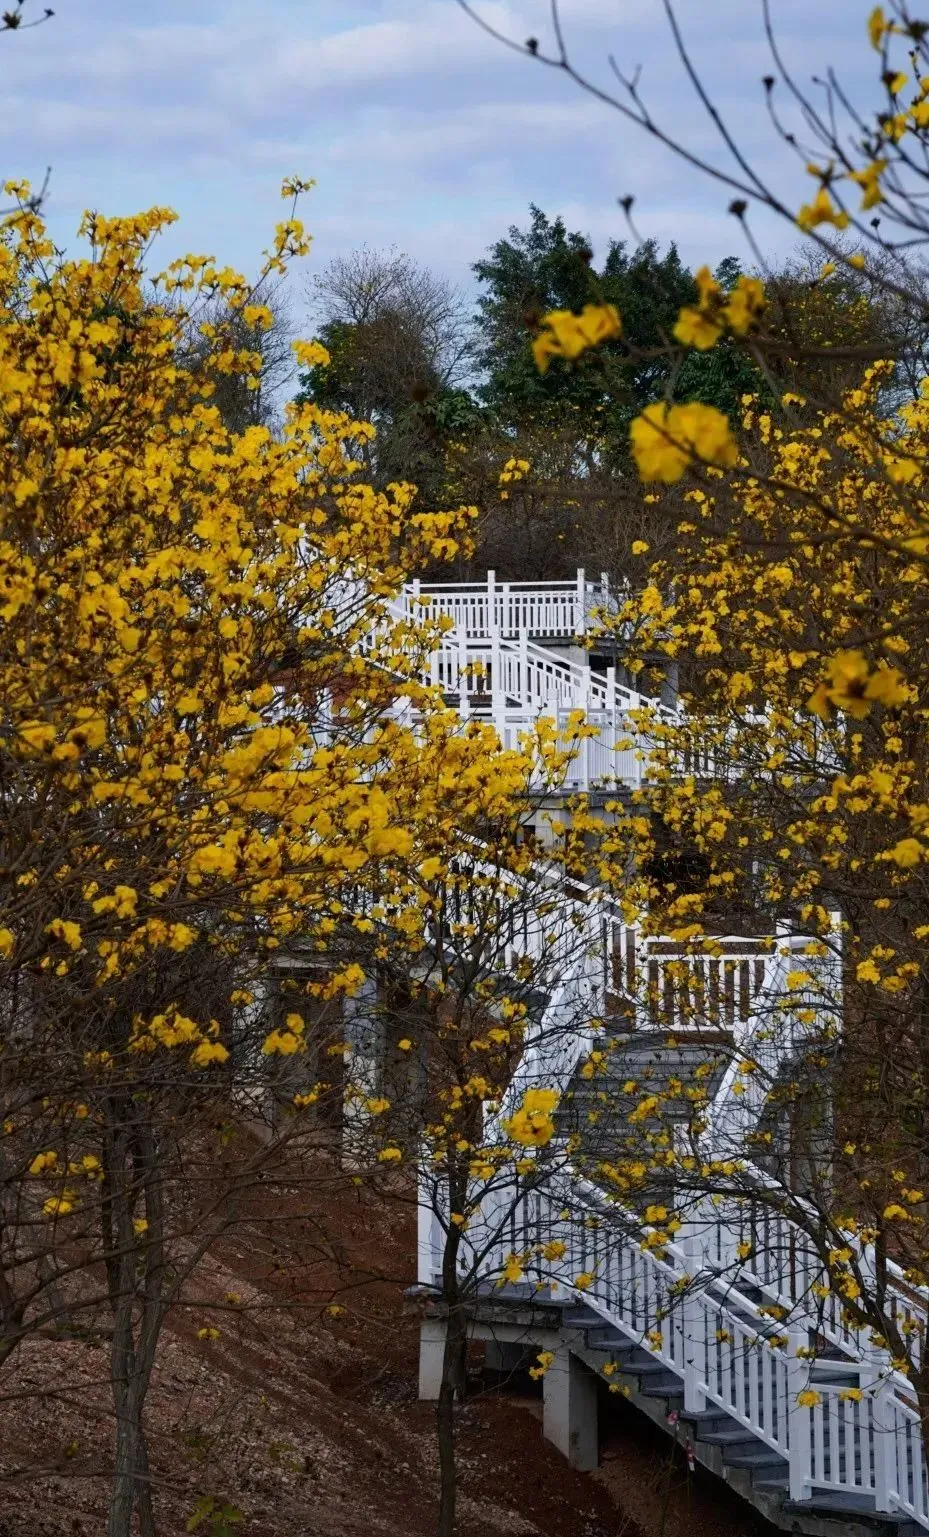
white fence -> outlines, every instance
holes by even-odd
[[[589,582],[583,569],[579,569],[573,581],[528,582],[497,582],[494,571],[489,571],[485,581],[472,583],[426,583],[416,580],[405,585],[404,597],[413,612],[445,615],[472,637],[487,637],[496,632],[507,638],[515,638],[523,629],[536,638],[565,641],[587,634],[597,612],[603,610],[614,611],[621,599],[611,592],[608,577],[602,573],[599,582]]]

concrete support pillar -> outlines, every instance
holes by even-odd
[[[443,1319],[423,1318],[420,1325],[419,1375],[418,1397],[422,1401],[436,1402],[440,1395],[447,1324]]]
[[[555,1351],[555,1360],[543,1377],[543,1433],[562,1453],[573,1467],[581,1471],[589,1471],[598,1467],[597,1377],[566,1346],[562,1345]]]

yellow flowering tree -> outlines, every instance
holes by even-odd
[[[260,1091],[266,1061],[301,1045],[297,1029],[256,1034],[252,982],[296,936],[322,954],[353,924],[370,927],[370,892],[390,893],[392,919],[419,922],[409,871],[420,818],[417,790],[441,744],[409,723],[410,696],[429,714],[429,697],[417,682],[425,642],[384,607],[407,567],[454,552],[470,515],[418,511],[408,485],[376,493],[359,479],[357,450],[368,429],[309,405],[292,409],[278,437],[259,425],[234,432],[213,403],[217,376],[255,382],[262,358],[236,344],[243,331],[217,321],[217,300],[248,329],[271,324],[252,284],[207,257],[189,257],[150,278],[148,250],[172,216],[163,210],[123,220],[88,214],[81,230],[88,254],[68,258],[54,248],[26,186],[7,186],[18,207],[0,231],[0,689],[3,701],[0,731],[0,969],[3,975],[2,1180],[4,1209],[0,1359],[67,1309],[110,1308],[117,1462],[109,1534],[128,1533],[134,1507],[151,1523],[141,1411],[166,1310],[177,1293],[176,1227],[184,1228],[187,1258],[201,1254],[222,1222],[177,1215],[174,1155],[208,1106],[221,1121],[250,1082]],[[259,286],[307,250],[308,240],[292,208],[267,251]],[[309,987],[334,998],[358,989],[362,972],[346,953]],[[201,319],[202,367],[186,367],[189,336]],[[465,749],[472,765],[495,748],[483,739]],[[297,360],[313,360],[317,344],[296,343]]]

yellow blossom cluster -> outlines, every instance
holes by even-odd
[[[533,355],[539,372],[545,374],[553,358],[576,359],[588,350],[620,336],[622,330],[620,316],[615,306],[607,303],[597,304],[589,303],[578,314],[568,310],[549,311],[542,318],[539,331],[532,344]]]
[[[694,274],[699,296],[696,306],[686,306],[681,309],[673,334],[678,341],[699,350],[709,350],[727,331],[739,337],[747,335],[761,318],[767,303],[762,280],[742,274],[728,292],[714,279],[708,267],[703,266]]]
[[[519,1109],[504,1124],[504,1129],[511,1140],[523,1146],[529,1147],[546,1145],[555,1133],[553,1114],[558,1104],[559,1094],[554,1090],[537,1088],[525,1091]]]
[[[738,459],[737,446],[727,419],[717,408],[696,402],[672,405],[661,402],[649,406],[633,421],[630,431],[632,451],[640,477],[645,481],[672,483],[680,478],[688,468],[701,465],[732,467]]]

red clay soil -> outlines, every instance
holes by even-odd
[[[243,1514],[232,1530],[250,1537],[434,1537],[437,1478],[433,1407],[415,1401],[418,1318],[402,1303],[415,1252],[413,1225],[406,1207],[366,1202],[347,1180],[335,1202],[341,1257],[355,1276],[365,1267],[380,1278],[348,1290],[336,1275],[321,1275],[318,1233],[296,1219],[270,1240],[260,1221],[235,1233],[199,1283],[200,1298],[237,1299],[211,1310],[204,1302],[170,1317],[148,1403],[147,1422],[160,1537],[181,1537],[199,1498],[213,1498],[215,1514],[225,1502]],[[604,1470],[596,1476],[576,1474],[542,1437],[537,1403],[479,1392],[460,1410],[460,1537],[659,1537],[662,1488],[656,1445],[637,1445],[634,1434],[608,1429]],[[99,1344],[41,1339],[24,1347],[0,1385],[0,1537],[99,1537],[104,1530],[112,1436],[105,1347]],[[718,1490],[697,1491],[685,1480],[687,1521],[667,1525],[665,1537],[740,1537],[760,1531],[743,1508],[720,1510]],[[318,1304],[328,1286],[346,1312],[333,1318]],[[212,1324],[222,1332],[215,1341],[200,1340],[196,1330]],[[197,1529],[205,1537],[221,1529],[206,1519]]]

